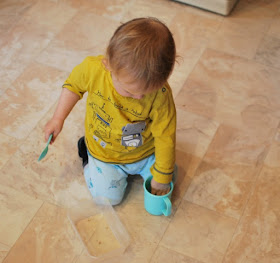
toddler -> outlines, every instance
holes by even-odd
[[[152,175],[153,179],[151,183],[152,193],[156,195],[163,195],[169,192],[169,184],[173,178],[175,163],[175,148],[176,112],[171,89],[167,82],[175,63],[176,52],[174,40],[168,28],[161,22],[154,18],[137,18],[123,24],[116,30],[109,43],[105,56],[87,57],[82,63],[75,67],[64,84],[58,105],[51,120],[45,125],[45,140],[53,133],[53,143],[61,131],[66,118],[78,100],[82,98],[84,93],[88,92],[85,121],[85,136],[78,141],[78,152],[83,161],[84,174],[87,185],[93,197],[103,196],[107,198],[113,206],[122,202],[127,184],[127,175],[140,174],[145,179]]]

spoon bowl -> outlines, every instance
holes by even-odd
[[[48,151],[48,149],[49,143],[50,143],[53,136],[53,135],[52,133],[49,137],[47,144],[45,148],[41,154],[38,159],[38,161],[42,160],[46,155]]]

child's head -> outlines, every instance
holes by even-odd
[[[123,80],[127,80],[126,83],[134,83],[136,90],[138,86],[144,94],[159,88],[166,82],[172,71],[175,63],[176,51],[174,40],[170,31],[162,22],[154,18],[138,18],[121,25],[115,32],[109,43],[106,54],[107,64],[118,82],[118,76]]]

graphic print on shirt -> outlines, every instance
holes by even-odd
[[[124,127],[122,129],[122,145],[128,147],[138,147],[142,145],[143,145],[143,140],[142,133],[145,129],[146,128],[146,124],[143,120],[142,122],[133,123],[129,123]]]
[[[110,126],[111,122],[112,124],[113,119],[110,115],[105,112],[104,110],[105,102],[102,107],[100,107],[96,104],[92,102],[88,105],[92,108],[93,112],[93,117],[92,115],[94,125],[90,125],[89,129],[94,129],[93,134],[94,134],[94,138],[97,142],[97,137],[102,140],[101,144],[102,148],[106,146],[106,144],[110,144],[111,146],[111,142],[109,142],[111,135],[112,128]]]
[[[138,118],[145,119],[145,117],[142,117],[142,111],[138,111],[137,109],[129,108],[126,107],[112,100],[113,99],[109,96],[108,98],[103,95],[100,90],[97,90],[97,92],[93,92],[93,94],[99,98],[100,98],[106,102],[110,103],[111,104],[117,109],[121,111],[127,112],[128,113]]]

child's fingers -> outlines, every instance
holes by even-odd
[[[168,188],[163,190],[161,189],[157,189],[153,188],[151,189],[151,193],[154,195],[158,195],[158,196],[167,194],[170,190],[170,187],[168,187]]]

